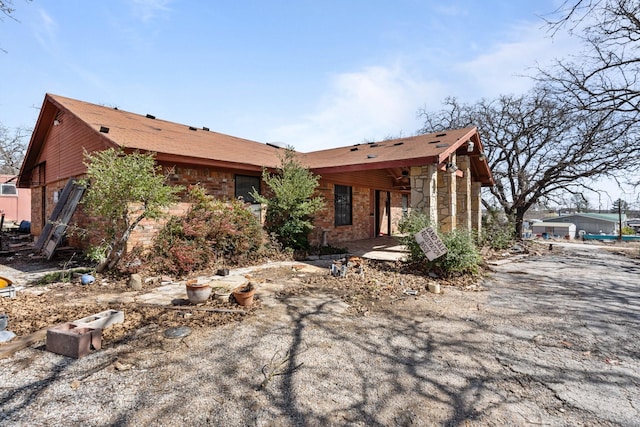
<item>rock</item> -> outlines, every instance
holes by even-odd
[[[177,327],[172,327],[165,330],[163,335],[167,338],[174,339],[187,337],[191,332],[191,328],[190,328],[186,326],[179,326]]]
[[[10,331],[9,331],[3,330],[5,331],[0,331],[0,342],[7,342],[16,337],[16,334]]]
[[[141,290],[142,288],[142,280],[141,275],[136,273],[131,275],[129,281],[129,287],[134,290]]]
[[[89,274],[84,274],[80,277],[80,281],[82,285],[86,285],[93,284],[95,281],[95,277]]]

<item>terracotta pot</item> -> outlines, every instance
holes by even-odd
[[[244,306],[250,306],[253,302],[255,291],[255,285],[249,291],[241,292],[242,289],[246,287],[246,285],[243,285],[234,289],[232,292],[234,298],[239,305]]]
[[[193,284],[187,283],[186,288],[187,296],[191,304],[198,304],[203,303],[208,300],[212,292],[212,288],[207,284]]]

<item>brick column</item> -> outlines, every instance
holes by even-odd
[[[463,172],[463,178],[457,180],[457,198],[456,196],[457,204],[457,227],[464,230],[472,230],[471,192],[471,178],[470,157],[465,155],[465,156],[457,156],[457,168]]]
[[[482,231],[482,216],[481,187],[481,183],[477,182],[473,182],[471,185],[471,206],[472,228],[479,233]]]
[[[455,172],[440,171],[438,174],[438,210],[439,226],[442,232],[453,231],[456,227],[457,196],[456,185],[457,178]],[[452,157],[452,161],[455,165],[456,163],[455,153]]]
[[[428,215],[432,222],[437,223],[438,219],[438,211],[437,207],[438,199],[438,193],[437,178],[438,174],[437,165],[429,165],[418,167],[412,167],[410,172],[411,184],[411,209],[423,212]]]

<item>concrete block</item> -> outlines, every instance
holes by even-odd
[[[108,310],[70,322],[77,327],[96,329],[104,329],[114,324],[124,322],[124,312],[116,310]]]
[[[98,329],[79,327],[71,323],[66,323],[47,330],[46,345],[46,349],[51,352],[74,358],[80,358],[90,353],[92,349],[99,350],[101,347],[102,330]]]
[[[6,297],[10,297],[12,298],[16,296],[16,290],[14,286],[7,286],[9,287],[0,288],[0,296]]]

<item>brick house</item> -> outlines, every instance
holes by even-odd
[[[399,219],[409,209],[423,209],[446,230],[455,228],[480,229],[481,217],[480,188],[493,183],[476,127],[298,154],[300,161],[321,177],[319,190],[327,200],[327,210],[316,219],[311,241],[317,244],[331,244],[395,233]],[[251,203],[249,193],[253,187],[265,191],[261,176],[263,168],[274,168],[279,165],[282,148],[211,131],[207,128],[184,125],[158,119],[150,114],[142,115],[50,94],[46,94],[18,179],[18,187],[32,189],[31,232],[36,236],[40,234],[57,201],[57,196],[70,178],[84,176],[83,153],[121,146],[126,151],[140,150],[156,153],[156,160],[170,175],[170,183],[185,185],[199,183],[204,186],[209,194],[225,199],[241,197]],[[139,227],[137,240],[149,241],[154,229],[153,224],[145,223]],[[75,220],[82,223],[83,214],[76,211]],[[174,207],[174,213],[185,209],[182,205]]]

